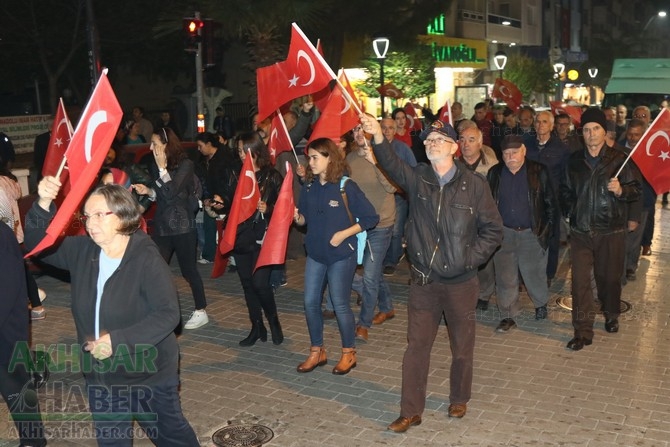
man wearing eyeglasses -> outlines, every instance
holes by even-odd
[[[430,165],[421,163],[413,168],[400,160],[384,137],[380,125],[375,119],[363,114],[359,117],[364,130],[373,136],[372,145],[377,161],[394,182],[408,193],[410,212],[407,229],[407,252],[411,267],[411,281],[408,304],[408,345],[403,358],[401,402],[400,416],[387,427],[390,431],[401,433],[420,423],[424,409],[431,350],[443,313],[447,320],[452,357],[450,372],[450,394],[449,417],[461,418],[465,415],[472,388],[475,321],[472,314],[477,302],[479,289],[477,274],[478,267],[489,259],[502,240],[502,221],[485,179],[453,159],[458,149],[456,132],[450,124],[437,120],[421,133]]]
[[[643,121],[646,127],[648,127],[650,123],[651,119],[651,113],[649,107],[645,106],[637,106],[633,112],[633,119],[637,119]]]
[[[570,218],[570,252],[572,264],[572,322],[575,336],[567,343],[567,348],[576,351],[592,344],[594,333],[593,329],[596,311],[591,284],[592,271],[595,278],[600,303],[605,317],[605,330],[610,333],[618,332],[621,294],[621,278],[624,272],[625,234],[628,224],[628,204],[638,199],[641,193],[640,178],[632,164],[627,164],[619,171],[626,157],[624,152],[607,145],[605,141],[607,122],[601,109],[589,108],[582,114],[581,121],[586,149],[571,154],[560,187],[561,210]]]

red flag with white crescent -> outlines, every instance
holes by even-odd
[[[26,257],[30,256],[51,246],[57,239],[70,222],[96,178],[118,129],[123,113],[107,77],[107,70],[103,70],[91,97],[83,112],[80,120],[65,153],[70,172],[69,176],[71,187],[70,192],[65,198],[46,231],[46,236]]]
[[[53,176],[57,174],[64,157],[73,133],[73,129],[64,106],[62,98],[60,98],[54,120],[52,130],[42,170],[42,176]],[[60,180],[62,187],[56,200],[57,206],[61,204],[64,198],[70,192],[69,172],[68,168],[61,171]]]
[[[380,87],[377,87],[376,90],[383,96],[391,98],[396,98],[394,99],[405,97],[404,93],[397,87],[393,83],[388,83]]]
[[[453,126],[453,121],[449,99],[447,99],[444,105],[441,110],[441,113],[439,118],[440,120]]]
[[[567,105],[561,101],[550,101],[551,110],[554,116],[564,113],[569,115],[575,128],[579,127],[581,122],[581,117],[582,111],[581,107]]]
[[[330,80],[335,78],[334,73],[325,63],[324,59],[299,29],[297,25],[293,24],[291,40],[288,56],[286,60],[267,67],[257,69],[258,108],[259,120],[265,119],[275,110],[292,99],[319,91],[326,87]]]
[[[659,194],[670,191],[670,112],[667,108],[663,108],[637,144],[631,153],[631,157],[636,164],[647,181],[653,188],[657,194]]]
[[[340,84],[335,85],[321,114],[315,125],[308,144],[318,138],[327,138],[339,142],[340,137],[353,128],[359,123],[358,113],[354,104],[358,101],[351,85],[342,69],[339,78]],[[344,86],[347,91],[349,99],[344,93],[340,85]]]
[[[421,122],[418,117],[415,109],[412,103],[408,102],[403,109],[408,122],[407,127],[406,125],[407,130],[412,131],[412,130],[420,132],[423,130]]]
[[[276,161],[276,157],[281,153],[293,150],[293,146],[285,123],[282,115],[279,110],[277,112],[272,120],[270,134],[270,138],[268,142],[268,147],[272,165],[274,165]]]
[[[254,169],[251,155],[247,152],[242,168],[227,220],[224,232],[219,244],[219,249],[221,254],[226,254],[234,249],[236,238],[238,225],[253,216],[257,209],[258,203],[260,199],[260,195]]]
[[[285,262],[288,233],[293,220],[295,208],[293,189],[293,175],[291,165],[286,161],[286,172],[272,215],[257,261],[254,271],[262,266],[281,264]]]
[[[497,78],[493,88],[492,97],[499,99],[507,104],[508,107],[514,111],[518,110],[522,102],[522,94],[516,85],[510,81],[501,78]]]

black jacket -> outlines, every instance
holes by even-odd
[[[607,190],[607,185],[610,179],[614,177],[626,158],[626,153],[604,144],[601,150],[601,159],[593,170],[586,159],[586,149],[571,153],[560,187],[560,198],[562,211],[570,220],[571,230],[581,233],[589,233],[606,234],[625,230],[627,226],[628,214],[628,202],[637,200],[641,193],[641,181],[637,170],[633,168],[631,164],[626,164],[618,178],[622,187],[622,193],[619,198]]]
[[[204,159],[206,175],[205,176],[203,199],[211,199],[215,194],[220,196],[223,200],[224,205],[223,209],[216,211],[220,214],[229,214],[237,184],[238,178],[241,168],[241,164],[239,158],[234,158],[227,153],[227,148],[217,148],[217,150],[209,160]]]
[[[11,228],[4,223],[0,221],[0,284],[2,284],[2,291],[0,295],[0,364],[6,368],[10,361],[16,342],[29,342],[29,313],[26,300],[27,295],[23,256],[15,235]]]
[[[87,351],[80,349],[72,351],[72,358],[80,357],[80,366],[89,384],[122,385],[139,384],[153,385],[160,384],[177,384],[179,350],[174,331],[179,322],[180,316],[178,298],[171,271],[151,239],[144,232],[138,231],[132,235],[119,267],[105,283],[100,306],[100,333],[110,333],[113,352],[112,358],[97,362]],[[60,268],[69,270],[71,277],[71,309],[77,333],[78,343],[82,349],[86,341],[95,340],[95,309],[101,248],[87,236],[72,236],[65,238],[59,246],[48,249],[40,254],[43,261]],[[55,205],[47,212],[35,202],[26,217],[25,244],[28,249],[34,248],[44,235],[47,224],[55,213]],[[78,365],[66,365],[74,371]]]
[[[409,216],[407,230],[407,252],[413,271],[428,275],[430,279],[446,283],[460,283],[476,275],[478,267],[487,261],[502,241],[502,221],[484,177],[469,170],[459,161],[454,161],[457,171],[453,179],[441,188],[437,175],[430,164],[419,163],[416,167],[410,167],[395,154],[387,140],[379,144],[372,144],[377,161],[389,175],[407,194],[409,202]]]
[[[553,187],[548,168],[545,165],[526,158],[525,161],[528,185],[529,195],[526,199],[528,200],[531,212],[531,227],[533,232],[537,237],[539,242],[543,249],[547,249],[549,239],[553,231],[555,222],[560,218],[557,195]],[[491,168],[488,173],[487,178],[494,199],[497,205],[499,202],[499,194],[500,178],[502,170],[505,166],[504,163],[499,163]]]
[[[159,177],[155,163],[151,165],[151,173],[156,180],[150,185],[156,193],[156,212],[154,218],[154,236],[169,236],[187,233],[195,230],[195,212],[193,200],[198,200],[195,196],[195,182],[194,163],[189,159],[183,159],[176,169],[169,170],[170,180],[165,182]]]

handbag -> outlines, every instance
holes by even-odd
[[[367,239],[367,231],[364,230],[356,234],[357,240],[357,262],[360,266],[363,262],[364,253]],[[347,176],[342,176],[340,183],[340,191],[345,207],[346,211],[348,215],[352,225],[353,225],[359,220],[357,217],[354,221],[354,218],[351,213],[349,208],[347,195],[344,187],[346,182],[350,178]]]

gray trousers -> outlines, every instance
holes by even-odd
[[[501,318],[512,318],[518,316],[521,312],[521,305],[519,301],[519,272],[535,308],[547,305],[549,297],[547,282],[546,267],[549,252],[541,247],[534,233],[529,229],[519,231],[503,227],[503,239],[500,249],[493,255],[495,273],[497,302]]]

